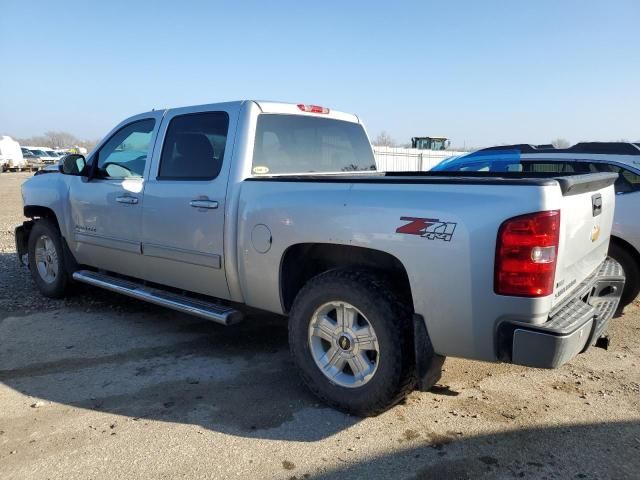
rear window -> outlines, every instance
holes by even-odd
[[[358,124],[339,120],[298,115],[261,114],[258,118],[253,159],[253,174],[321,173],[375,170],[375,162],[370,144],[362,126]]]

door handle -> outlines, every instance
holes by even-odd
[[[206,209],[214,209],[218,208],[218,202],[216,201],[211,200],[207,199],[195,199],[190,201],[190,206],[195,208]]]
[[[117,203],[130,204],[136,204],[138,203],[138,199],[137,197],[129,196],[121,196],[116,198]]]

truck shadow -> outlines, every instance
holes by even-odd
[[[237,326],[225,327],[94,288],[80,286],[71,298],[57,301],[41,300],[33,286],[23,286],[18,296],[36,298],[36,305],[23,300],[17,303],[7,299],[6,291],[0,295],[0,365],[0,382],[37,401],[41,400],[128,416],[140,421],[151,420],[198,424],[204,428],[248,437],[310,441],[327,437],[354,424],[358,419],[324,407],[302,384],[289,356],[286,319],[274,315],[252,314]]]
[[[353,478],[409,478],[417,480],[444,479],[560,478],[569,479],[637,479],[640,468],[640,421],[629,421],[553,426],[541,428],[527,428],[515,431],[499,432],[466,438],[442,437],[431,437],[427,431],[412,442],[411,446],[390,452],[385,452],[361,462],[349,462],[342,467],[309,473],[298,473],[298,478],[322,480]]]

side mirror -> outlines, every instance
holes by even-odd
[[[86,160],[84,156],[80,154],[69,154],[63,157],[59,165],[59,171],[64,174],[69,175],[74,175],[78,176],[82,175],[85,170],[86,165]]]

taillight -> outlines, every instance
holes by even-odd
[[[328,108],[316,105],[312,105],[298,104],[298,108],[302,111],[311,113],[315,113],[328,114],[330,110]]]
[[[495,293],[502,295],[533,297],[540,297],[550,295],[553,291],[560,231],[560,211],[554,210],[523,215],[506,220],[501,226],[498,233],[496,251],[494,289]]]

